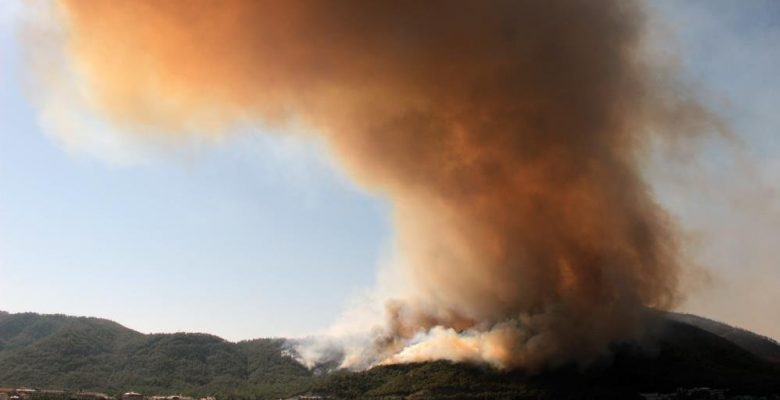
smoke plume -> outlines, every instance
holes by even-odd
[[[670,141],[708,126],[708,113],[679,86],[672,69],[653,61],[644,44],[646,18],[639,2],[622,0],[486,1],[310,1],[200,0],[178,1],[60,1],[69,59],[84,78],[92,105],[118,126],[141,135],[227,134],[236,124],[255,123],[283,127],[295,125],[317,134],[356,183],[392,201],[397,257],[407,288],[387,305],[386,324],[376,328],[366,346],[345,358],[345,366],[356,366],[435,359],[486,362],[502,368],[534,367],[562,361],[585,359],[605,349],[611,341],[634,336],[641,330],[641,310],[672,307],[679,299],[678,276],[685,264],[674,223],[656,202],[638,167],[648,140],[659,135]]]

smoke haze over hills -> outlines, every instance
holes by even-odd
[[[640,335],[645,307],[670,308],[681,300],[680,273],[689,268],[674,220],[658,205],[638,166],[648,142],[656,137],[671,143],[720,125],[678,79],[673,67],[651,57],[644,44],[645,15],[639,1],[463,2],[265,2],[232,0],[218,5],[207,1],[58,2],[67,59],[82,83],[91,107],[127,134],[221,137],[242,124],[262,124],[319,137],[354,181],[392,203],[395,232],[395,262],[404,283],[388,302],[384,323],[369,330],[364,346],[345,355],[345,367],[427,360],[484,361],[499,367],[533,367],[589,358],[605,350],[611,341]],[[44,90],[55,83],[42,81]]]

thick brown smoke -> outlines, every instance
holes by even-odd
[[[352,363],[397,362],[440,358],[489,362],[501,367],[536,366],[551,361],[584,358],[605,348],[610,341],[635,334],[643,307],[668,308],[678,300],[678,274],[682,263],[673,223],[656,202],[641,176],[638,159],[649,136],[659,132],[686,131],[699,127],[707,113],[666,79],[669,71],[652,64],[642,46],[645,17],[638,2],[625,0],[489,1],[317,1],[198,0],[178,1],[61,1],[67,28],[69,53],[84,76],[96,106],[120,126],[143,133],[149,125],[174,135],[197,131],[220,135],[235,124],[254,122],[276,125],[301,124],[320,134],[343,167],[362,185],[392,200],[399,255],[410,290],[388,306],[388,323],[370,348]]]

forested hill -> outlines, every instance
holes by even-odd
[[[0,386],[22,386],[59,389],[104,391],[110,393],[131,390],[147,393],[178,392],[198,394],[221,393],[261,393],[270,395],[288,393],[292,387],[299,387],[310,375],[309,371],[291,358],[281,356],[284,339],[261,339],[236,343],[232,343],[211,335],[186,333],[145,335],[108,320],[60,315],[16,314],[1,313],[0,318]]]
[[[755,354],[771,361],[780,363],[780,343],[770,338],[751,332],[747,330],[716,321],[690,314],[668,313],[670,319],[678,321],[695,326],[722,337]]]
[[[28,387],[106,392],[113,395],[130,390],[151,394],[216,395],[221,398],[276,399],[304,393],[322,394],[337,399],[416,399],[545,398],[634,398],[640,392],[673,391],[677,388],[706,386],[730,389],[734,393],[780,393],[780,370],[777,364],[750,352],[725,338],[663,313],[658,315],[662,323],[656,340],[648,346],[627,343],[616,345],[612,355],[589,366],[561,366],[540,374],[528,374],[522,371],[501,372],[486,367],[442,362],[377,367],[360,373],[342,371],[316,376],[292,358],[284,356],[288,343],[283,339],[262,339],[233,343],[207,334],[142,334],[107,320],[59,315],[11,314],[0,312],[0,387]],[[751,343],[754,348],[773,351],[771,345]]]

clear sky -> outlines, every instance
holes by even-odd
[[[349,303],[373,286],[377,269],[387,255],[392,234],[387,203],[356,188],[336,169],[318,144],[302,139],[253,131],[235,136],[216,146],[195,147],[177,154],[140,149],[115,163],[63,145],[43,128],[25,82],[23,56],[16,33],[19,3],[13,1],[0,2],[0,310],[83,315],[106,317],[143,332],[203,331],[234,340],[265,336],[302,335],[327,327]],[[646,172],[661,200],[684,225],[694,258],[710,270],[709,284],[695,288],[685,309],[780,338],[780,207],[773,192],[780,189],[780,82],[780,1],[650,1],[649,8],[660,15],[659,34],[669,35],[669,47],[676,51],[686,75],[705,91],[713,106],[727,119],[744,145],[743,153],[753,173],[734,169],[724,142],[709,141],[684,161],[652,160]]]

